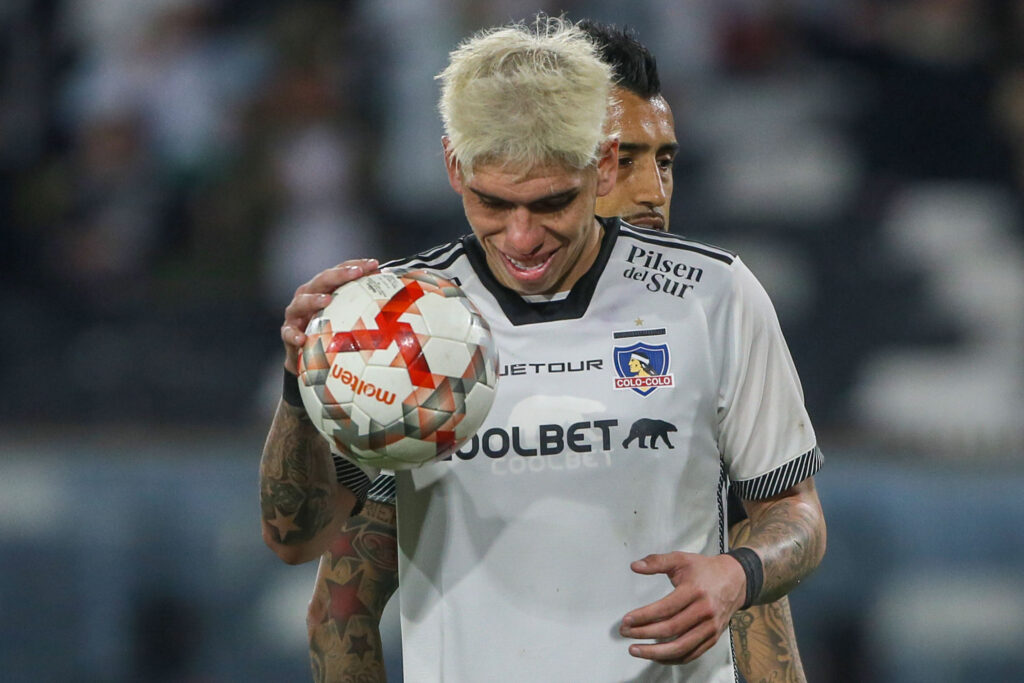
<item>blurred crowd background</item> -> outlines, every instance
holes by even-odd
[[[323,267],[357,256],[396,257],[464,233],[465,221],[443,173],[434,77],[457,42],[472,30],[545,11],[631,26],[656,55],[682,147],[675,172],[674,231],[740,252],[776,303],[828,462],[817,479],[831,530],[826,564],[792,598],[802,653],[811,681],[1018,681],[1024,679],[1024,502],[1024,43],[1024,2],[1017,0],[581,0],[532,4],[511,0],[4,0],[0,5],[0,335],[3,342],[0,406],[0,679],[7,681],[288,681],[307,678],[303,617],[315,567],[280,567],[259,540],[256,469],[263,434],[280,388],[280,315],[295,288]]]

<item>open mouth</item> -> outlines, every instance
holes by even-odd
[[[525,281],[531,281],[543,277],[550,265],[556,250],[550,253],[542,259],[533,258],[525,260],[521,260],[513,258],[502,252],[501,255],[506,266],[511,275],[518,280]]]

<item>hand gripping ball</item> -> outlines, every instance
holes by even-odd
[[[361,464],[392,470],[413,468],[451,455],[480,428],[492,405],[497,380],[498,354],[489,326],[461,288],[433,271],[395,269],[359,278],[336,289],[330,303],[311,320],[305,331],[307,339],[299,358],[299,388],[308,416],[335,451]]]

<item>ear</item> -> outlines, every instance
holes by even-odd
[[[444,159],[449,182],[454,191],[461,195],[463,191],[462,175],[458,163],[451,146],[451,139],[446,135],[442,137],[442,145],[444,153]]]
[[[616,181],[618,168],[618,155],[619,143],[618,136],[610,136],[601,146],[599,152],[599,158],[597,162],[597,196],[602,197],[610,193],[614,187]]]

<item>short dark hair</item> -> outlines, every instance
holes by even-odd
[[[655,57],[637,38],[634,31],[628,28],[619,29],[613,25],[604,24],[589,20],[582,20],[578,26],[589,35],[597,47],[602,60],[612,68],[615,85],[630,91],[646,100],[662,93]]]

